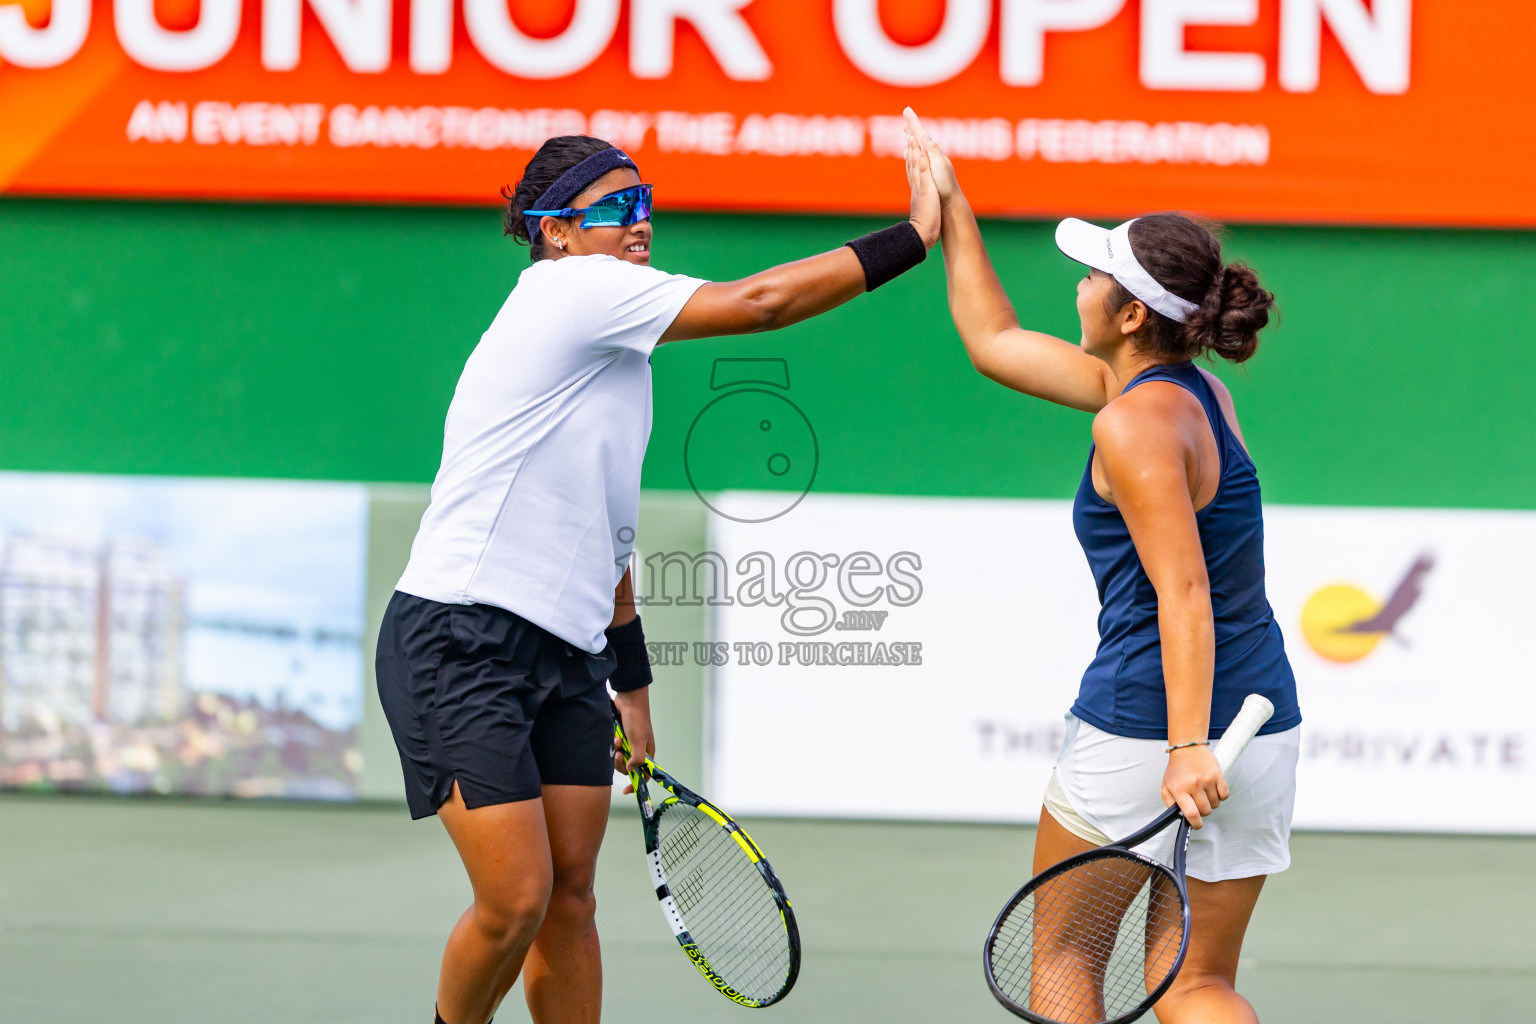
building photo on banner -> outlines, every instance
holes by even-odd
[[[1529,85],[1536,3],[1434,0],[0,0],[0,1021],[385,1024],[706,1024],[758,1008],[802,1024],[1237,1022],[1522,1021],[1536,1002],[1536,672],[1527,646],[1536,607],[1536,370],[1519,345],[1536,271],[1536,97]]]
[[[345,799],[355,796],[362,697],[361,633],[367,505],[362,488],[333,484],[0,473],[0,786],[222,796]]]

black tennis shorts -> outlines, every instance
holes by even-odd
[[[376,660],[378,691],[401,758],[411,818],[435,815],[457,780],[465,805],[470,808],[539,798],[542,785],[612,785],[612,716],[606,682],[617,663],[611,647],[598,656],[581,650],[510,611],[483,604],[451,605],[396,592],[388,605],[380,631]]]

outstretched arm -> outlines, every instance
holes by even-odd
[[[976,218],[960,188],[951,164],[909,108],[906,112],[908,134],[923,150],[941,199],[943,250],[951,316],[973,364],[983,375],[1017,391],[1080,410],[1097,411],[1119,393],[1119,385],[1106,364],[1083,352],[1078,346],[1047,334],[1022,329],[987,253]]]
[[[659,342],[755,333],[783,328],[836,308],[866,291],[870,285],[863,263],[851,247],[843,246],[836,250],[774,267],[738,281],[706,283],[698,289],[663,335]],[[910,223],[928,249],[938,240],[940,215],[938,191],[919,148],[908,146],[907,173],[911,194]]]
[[[700,286],[659,340],[663,342],[755,333],[782,328],[828,311],[862,294],[866,289],[864,270],[853,250],[847,247],[769,269],[738,281],[708,283]]]

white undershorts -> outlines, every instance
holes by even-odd
[[[1300,726],[1254,739],[1226,777],[1231,795],[1190,836],[1187,866],[1189,876],[1208,882],[1278,873],[1290,866],[1289,839],[1294,802]],[[1164,741],[1132,738],[1109,734],[1068,713],[1064,743],[1046,792],[1045,805],[1060,825],[1096,846],[1130,835],[1153,820],[1165,808],[1160,793],[1167,758]],[[1163,862],[1170,861],[1176,829],[1169,829],[1136,849]]]

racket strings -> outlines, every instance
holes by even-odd
[[[659,852],[672,896],[687,929],[712,969],[735,990],[754,999],[767,1000],[780,992],[788,978],[791,960],[787,931],[780,909],[762,875],[730,833],[691,805],[673,803],[663,808],[658,823]]]
[[[1183,901],[1171,876],[1147,863],[1112,852],[1080,864],[1043,882],[1020,900],[1001,922],[988,953],[995,983],[1011,1001],[1037,1015],[1064,1024],[1096,1024],[1118,1018],[1140,1007],[1174,969],[1184,940]]]

